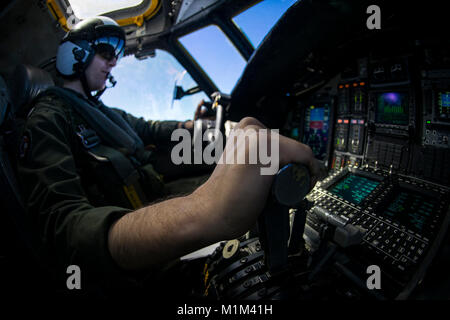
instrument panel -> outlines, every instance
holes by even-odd
[[[450,293],[450,288],[445,271],[434,274],[434,264],[444,256],[445,265],[450,267],[448,234],[450,214],[450,152],[449,147],[450,125],[450,42],[437,33],[447,29],[434,27],[444,21],[434,18],[440,11],[430,5],[407,11],[391,2],[393,11],[389,11],[387,1],[382,9],[390,13],[383,30],[376,32],[366,29],[359,14],[351,15],[327,5],[320,9],[310,2],[300,2],[271,33],[255,52],[233,92],[230,115],[238,119],[249,115],[258,118],[269,127],[280,128],[280,133],[310,146],[316,158],[327,167],[329,175],[312,189],[302,204],[290,210],[289,261],[286,273],[281,275],[270,271],[265,264],[256,232],[249,233],[248,238],[239,240],[233,255],[224,258],[227,242],[207,264],[209,289],[219,298],[266,299],[290,298],[295,299],[404,299],[418,297],[431,278],[447,287],[437,291]],[[377,266],[381,273],[381,287],[373,290],[367,286],[369,268]],[[258,242],[258,271],[247,264],[245,257],[253,257],[257,254],[248,247]],[[239,273],[239,281],[224,285],[214,274],[225,269],[230,280]],[[428,19],[417,19],[417,29],[404,22],[411,21],[410,11]],[[233,286],[245,286],[245,290],[236,295],[229,295]],[[325,12],[317,16],[312,12]]]
[[[312,256],[319,254],[324,241],[336,243],[344,250],[349,262],[342,273],[349,275],[349,280],[363,277],[365,268],[370,265],[378,265],[383,273],[385,286],[382,292],[385,298],[404,298],[409,296],[424,276],[448,230],[450,187],[448,136],[450,125],[448,118],[449,84],[449,68],[421,58],[433,55],[434,48],[420,46],[407,49],[397,56],[374,54],[354,62],[354,71],[340,74],[330,82],[327,90],[330,102],[334,104],[333,136],[330,140],[329,154],[323,158],[330,171],[330,175],[318,184],[307,197],[312,208],[306,211],[307,217],[303,236],[306,247]],[[350,248],[336,240],[336,234],[328,234],[330,228],[335,232],[345,224],[361,228],[363,236],[360,243]],[[314,103],[315,97],[314,93],[306,103],[300,102],[304,108]],[[340,221],[341,225],[329,221]]]
[[[271,273],[266,266],[263,251],[257,237],[249,236],[236,244],[232,255],[225,254],[230,243],[223,243],[208,264],[208,288],[219,298],[262,299],[335,299],[406,299],[414,296],[443,247],[448,247],[447,238],[450,216],[450,154],[448,144],[450,128],[450,64],[429,57],[442,56],[442,48],[435,54],[436,47],[417,43],[407,43],[394,54],[390,52],[372,52],[357,58],[327,82],[306,94],[303,85],[290,85],[289,99],[291,106],[280,132],[310,146],[314,154],[329,170],[329,176],[315,185],[300,208],[292,208],[290,212],[289,271],[283,276]],[[381,272],[382,287],[372,291],[367,287],[368,268],[377,266]],[[294,90],[301,87],[301,94]],[[450,57],[450,46],[446,49]]]
[[[352,267],[356,269],[355,273],[362,273],[362,269],[370,265],[378,265],[385,276],[383,279],[385,286],[384,294],[391,299],[403,295],[408,296],[411,290],[423,276],[423,270],[432,260],[447,230],[450,216],[449,206],[450,192],[448,188],[380,170],[376,171],[369,168],[358,169],[347,167],[336,172],[321,182],[307,197],[314,205],[307,213],[307,225],[312,229],[319,232],[326,224],[316,215],[317,206],[327,211],[331,215],[337,216],[347,223],[364,229],[363,241],[349,251],[348,255],[352,261]],[[323,237],[312,237],[306,227],[304,236],[306,245],[312,254],[319,246],[315,241],[323,241]]]

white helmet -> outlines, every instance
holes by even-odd
[[[123,56],[125,45],[125,33],[121,27],[112,19],[104,16],[89,18],[82,21],[75,25],[62,39],[58,49],[56,61],[56,69],[64,78],[82,78],[85,70],[88,67],[96,53],[108,58],[116,57],[118,59]]]

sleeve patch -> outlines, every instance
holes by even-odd
[[[26,131],[22,137],[19,147],[19,157],[22,161],[23,160],[27,158],[31,148],[31,133],[28,131]]]

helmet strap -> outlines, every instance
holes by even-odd
[[[87,82],[87,78],[86,77],[85,72],[81,72],[81,76],[80,79],[82,84],[83,90],[88,99],[94,102],[98,102],[99,99],[101,95],[105,92],[108,87],[106,86],[102,89],[97,91],[95,95],[93,96]],[[114,81],[113,83],[113,87],[115,85]]]
[[[97,92],[93,98],[97,101],[98,101],[98,100],[103,93],[104,93],[107,88],[106,85],[104,88],[98,91]]]
[[[94,102],[97,102],[98,97],[94,96],[92,96],[91,91],[88,85],[84,69],[81,73],[81,74],[80,78],[83,89],[84,92],[88,99]]]

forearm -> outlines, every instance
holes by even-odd
[[[243,234],[255,223],[259,213],[263,210],[274,176],[261,174],[261,164],[231,164],[225,159],[232,158],[239,159],[241,155],[248,160],[250,152],[257,150],[258,141],[250,138],[247,144],[245,139],[237,139],[238,143],[234,143],[232,137],[227,143],[218,165],[208,180],[191,195],[162,202],[131,213],[121,218],[111,229],[109,236],[109,246],[112,256],[121,268],[136,269],[152,267],[218,241],[237,237]],[[310,148],[294,140],[281,136],[276,136],[279,140],[279,157],[273,157],[276,165],[284,165],[291,162],[298,162],[307,165],[314,176],[317,170],[312,153]],[[255,119],[249,118],[240,122],[238,128],[259,130],[264,128]],[[271,135],[267,136],[269,146],[272,141]]]
[[[209,210],[198,191],[188,196],[175,198],[140,209],[124,216],[111,227],[108,239],[109,250],[113,258],[120,267],[129,270],[135,270],[154,267],[193,251],[219,241],[219,233],[214,233],[211,227],[212,221],[208,217]]]

